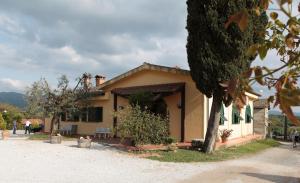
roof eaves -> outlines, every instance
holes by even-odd
[[[191,73],[187,70],[186,70],[178,68],[164,66],[152,64],[145,62],[143,64],[133,69],[126,72],[111,79],[105,82],[97,88],[102,89],[114,83],[131,75],[140,71],[145,70],[151,70],[167,72],[177,74],[181,74],[188,75]]]

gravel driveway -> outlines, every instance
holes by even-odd
[[[173,182],[254,182],[269,182],[278,182],[273,178],[288,178],[283,180],[299,181],[300,153],[299,149],[293,151],[284,147],[271,149],[252,157],[222,162],[210,163],[191,163],[187,164],[181,163],[165,163],[134,157],[98,144],[94,144],[92,149],[80,149],[75,146],[77,142],[71,141],[63,142],[63,144],[55,145],[40,141],[18,140],[7,140],[5,141],[0,141],[0,182],[7,183],[57,183],[71,182],[74,183],[81,182],[90,183],[114,183]]]

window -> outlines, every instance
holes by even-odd
[[[224,125],[224,122],[227,121],[227,120],[224,114],[225,114],[224,111],[224,107],[222,103],[220,111],[220,120],[219,125]]]
[[[85,122],[102,122],[103,120],[103,107],[89,107],[87,108],[83,108],[75,112],[65,112],[61,114],[61,121],[65,121],[76,122],[80,121]]]
[[[61,121],[66,121],[66,114],[67,113],[63,112],[61,114]]]
[[[232,110],[232,124],[240,124],[240,120],[244,120],[243,119],[240,115],[240,113],[238,109],[235,105],[233,105]]]
[[[247,105],[245,113],[246,123],[251,123],[252,117],[251,113],[251,109],[250,105]]]
[[[78,111],[74,111],[72,112],[68,112],[67,115],[67,121],[75,122],[79,122],[80,112]]]
[[[88,110],[88,122],[102,122],[103,118],[103,108],[101,107],[89,107]]]
[[[87,108],[82,108],[80,113],[81,121],[83,122],[87,122]]]

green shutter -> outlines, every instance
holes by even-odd
[[[240,115],[239,111],[235,105],[233,105],[232,108],[232,124],[239,124],[241,119],[242,121],[243,119]]]
[[[245,114],[246,123],[251,123],[252,116],[251,112],[251,108],[250,105],[247,105],[246,109]]]
[[[224,122],[227,121],[226,117],[224,115],[224,108],[222,103],[220,111],[220,120],[219,125],[224,125]]]
[[[224,109],[223,104],[221,104],[220,115],[220,120],[219,125],[224,125]]]

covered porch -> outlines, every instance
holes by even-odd
[[[184,81],[179,83],[172,83],[162,84],[150,85],[138,86],[128,87],[114,88],[111,92],[113,95],[113,108],[115,112],[123,106],[119,104],[124,104],[124,99],[128,100],[129,96],[142,92],[149,92],[154,95],[153,101],[163,100],[166,101],[169,118],[170,128],[170,136],[177,136],[181,142],[184,142],[185,138],[185,103],[186,105],[185,98],[185,85]],[[118,123],[116,116],[113,120],[113,125],[114,129]],[[176,110],[179,110],[179,115],[178,113]]]

